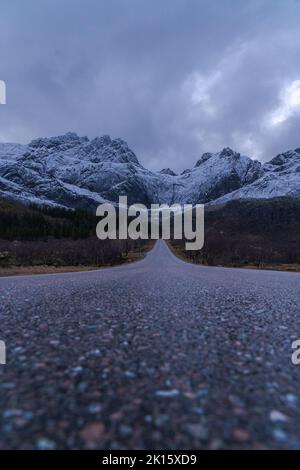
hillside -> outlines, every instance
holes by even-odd
[[[172,240],[172,246],[183,256],[193,262],[208,265],[218,265],[238,267],[280,268],[285,269],[300,270],[300,200],[295,198],[276,198],[274,199],[264,199],[234,200],[222,205],[212,206],[206,209],[205,216],[205,242],[202,251],[184,251],[184,241]]]
[[[0,196],[13,199],[27,204],[32,203],[56,207],[75,208],[94,210],[101,203],[107,201],[118,202],[119,195],[127,195],[129,203],[142,203],[148,206],[152,203],[206,203],[213,202],[222,203],[227,200],[246,198],[268,198],[285,196],[300,197],[300,149],[283,153],[264,165],[227,147],[218,153],[205,153],[198,160],[193,168],[185,170],[181,175],[177,175],[169,168],[156,172],[148,170],[141,165],[133,152],[122,139],[112,139],[108,136],[97,137],[91,140],[73,133],[68,133],[62,136],[36,139],[27,145],[9,144],[0,144]]]

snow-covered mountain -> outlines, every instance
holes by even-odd
[[[190,170],[186,170],[177,179],[179,187],[178,196],[178,202],[185,203],[206,203],[255,181],[261,174],[261,163],[235,152],[229,148],[225,148],[221,152],[215,153],[204,153],[196,163],[195,167]]]
[[[41,204],[56,205],[67,207],[93,209],[100,203],[106,201],[117,202],[119,195],[127,195],[129,203],[143,203],[147,205],[154,203],[203,203],[249,197],[270,197],[284,195],[295,195],[300,197],[300,151],[288,152],[277,157],[263,167],[260,162],[251,159],[227,148],[218,153],[204,153],[192,169],[185,170],[181,175],[177,175],[169,168],[156,172],[149,171],[140,164],[136,156],[122,139],[112,139],[108,136],[98,137],[92,140],[73,133],[68,133],[62,136],[36,139],[27,145],[11,144],[0,144],[0,196],[14,199],[27,203],[32,202]]]
[[[293,151],[288,151],[277,156],[270,161],[262,166],[262,172],[261,176],[249,184],[221,197],[214,201],[214,204],[226,202],[230,200],[245,199],[268,199],[278,197],[293,197],[300,198],[300,148]]]

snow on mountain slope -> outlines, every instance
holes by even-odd
[[[152,172],[143,167],[125,142],[120,139],[112,139],[107,135],[90,140],[86,137],[80,137],[74,133],[68,133],[62,136],[36,139],[27,145],[11,144],[0,144],[0,196],[12,198],[25,202],[31,202],[77,208],[94,209],[100,203],[106,201],[117,202],[120,195],[127,195],[129,204],[142,202],[148,206],[152,203],[204,203],[224,197],[250,197],[253,192],[261,198],[273,191],[271,187],[276,186],[278,193],[289,193],[298,194],[299,184],[299,167],[295,164],[298,151],[280,155],[264,166],[227,148],[218,153],[204,153],[193,168],[177,176],[171,169],[165,169],[160,172]]]
[[[175,172],[169,168],[165,168],[161,170],[160,169],[159,173],[162,174],[173,176],[177,176]]]
[[[185,203],[204,203],[208,202],[243,186],[253,181],[261,175],[261,166],[260,162],[252,160],[246,156],[242,156],[228,148],[227,148],[218,153],[205,153],[197,162],[194,168],[189,171],[186,170],[177,180],[180,187],[178,194],[178,202]]]
[[[35,140],[21,149],[17,145],[14,159],[12,156],[14,144],[0,144],[0,175],[2,179],[1,192],[8,197],[29,202],[38,200],[42,203],[48,204],[50,200],[55,204],[71,207],[93,208],[106,199],[116,200],[122,185],[133,193],[135,182],[131,181],[135,171],[135,166],[139,166],[137,158],[124,142],[119,139],[113,141],[107,136],[90,141],[85,137],[81,138],[72,132],[62,136]],[[135,188],[140,192],[141,188]]]
[[[26,151],[27,150],[27,146],[25,145],[9,143],[1,143],[0,146],[0,160],[15,160],[19,157],[17,156],[22,156]]]
[[[262,166],[262,176],[253,182],[214,201],[214,204],[224,203],[230,200],[239,199],[255,199],[281,197],[293,197],[300,198],[300,149],[296,149],[280,154],[267,163]]]

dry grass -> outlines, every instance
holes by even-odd
[[[254,269],[273,270],[279,271],[296,272],[300,272],[300,265],[298,264],[283,264],[273,265],[267,264],[269,265],[255,266],[252,265],[242,266],[242,268],[250,269]]]
[[[102,269],[123,264],[134,262],[140,260],[144,258],[145,254],[153,248],[154,242],[150,240],[146,243],[139,249],[130,251],[127,256],[124,255],[122,259],[118,262],[113,263],[109,264],[103,264],[102,266],[90,265],[68,266],[39,265],[31,266],[18,266],[0,267],[0,277],[23,275],[50,274],[55,274],[67,272],[72,272],[89,271]]]
[[[23,275],[48,274],[54,274],[66,272],[71,272],[88,271],[92,270],[99,269],[99,267],[93,266],[64,266],[58,267],[52,266],[43,265],[39,266],[18,266],[4,267],[0,267],[0,277]]]
[[[268,270],[278,271],[295,272],[300,272],[300,264],[272,264],[252,265],[248,265],[243,265],[236,267],[239,268],[245,269]],[[181,259],[186,262],[193,264],[197,264],[201,266],[208,266],[208,264],[203,263],[194,261],[188,256],[185,250],[173,245],[172,243],[168,241],[168,246],[175,256]],[[233,266],[227,265],[222,265],[222,267],[228,267],[233,268]]]

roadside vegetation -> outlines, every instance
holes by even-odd
[[[65,270],[76,270],[106,266],[128,262],[142,257],[144,252],[150,248],[152,244],[137,240],[108,240],[100,241],[95,234],[96,223],[100,220],[90,213],[82,210],[70,210],[58,208],[32,206],[25,206],[12,201],[0,200],[0,274],[5,275],[21,273],[54,272]]]
[[[0,275],[68,271],[99,268],[132,261],[142,257],[144,253],[152,247],[154,242],[137,240],[98,240],[95,234],[96,225],[99,220],[94,214],[81,210],[70,210],[52,207],[26,206],[15,202],[2,199],[0,203]],[[279,198],[281,199],[232,201],[224,205],[205,207],[205,240],[203,249],[199,251],[185,251],[185,240],[171,240],[170,245],[176,255],[191,262],[205,265],[289,270],[300,271],[300,200],[291,198]]]
[[[252,200],[232,201],[220,206],[210,206],[205,209],[205,238],[203,250],[197,251],[185,251],[185,240],[172,240],[170,245],[175,254],[191,262],[205,265],[218,266],[257,268],[268,269],[278,269],[294,271],[300,271],[300,200],[291,198],[282,198],[278,199]]]

